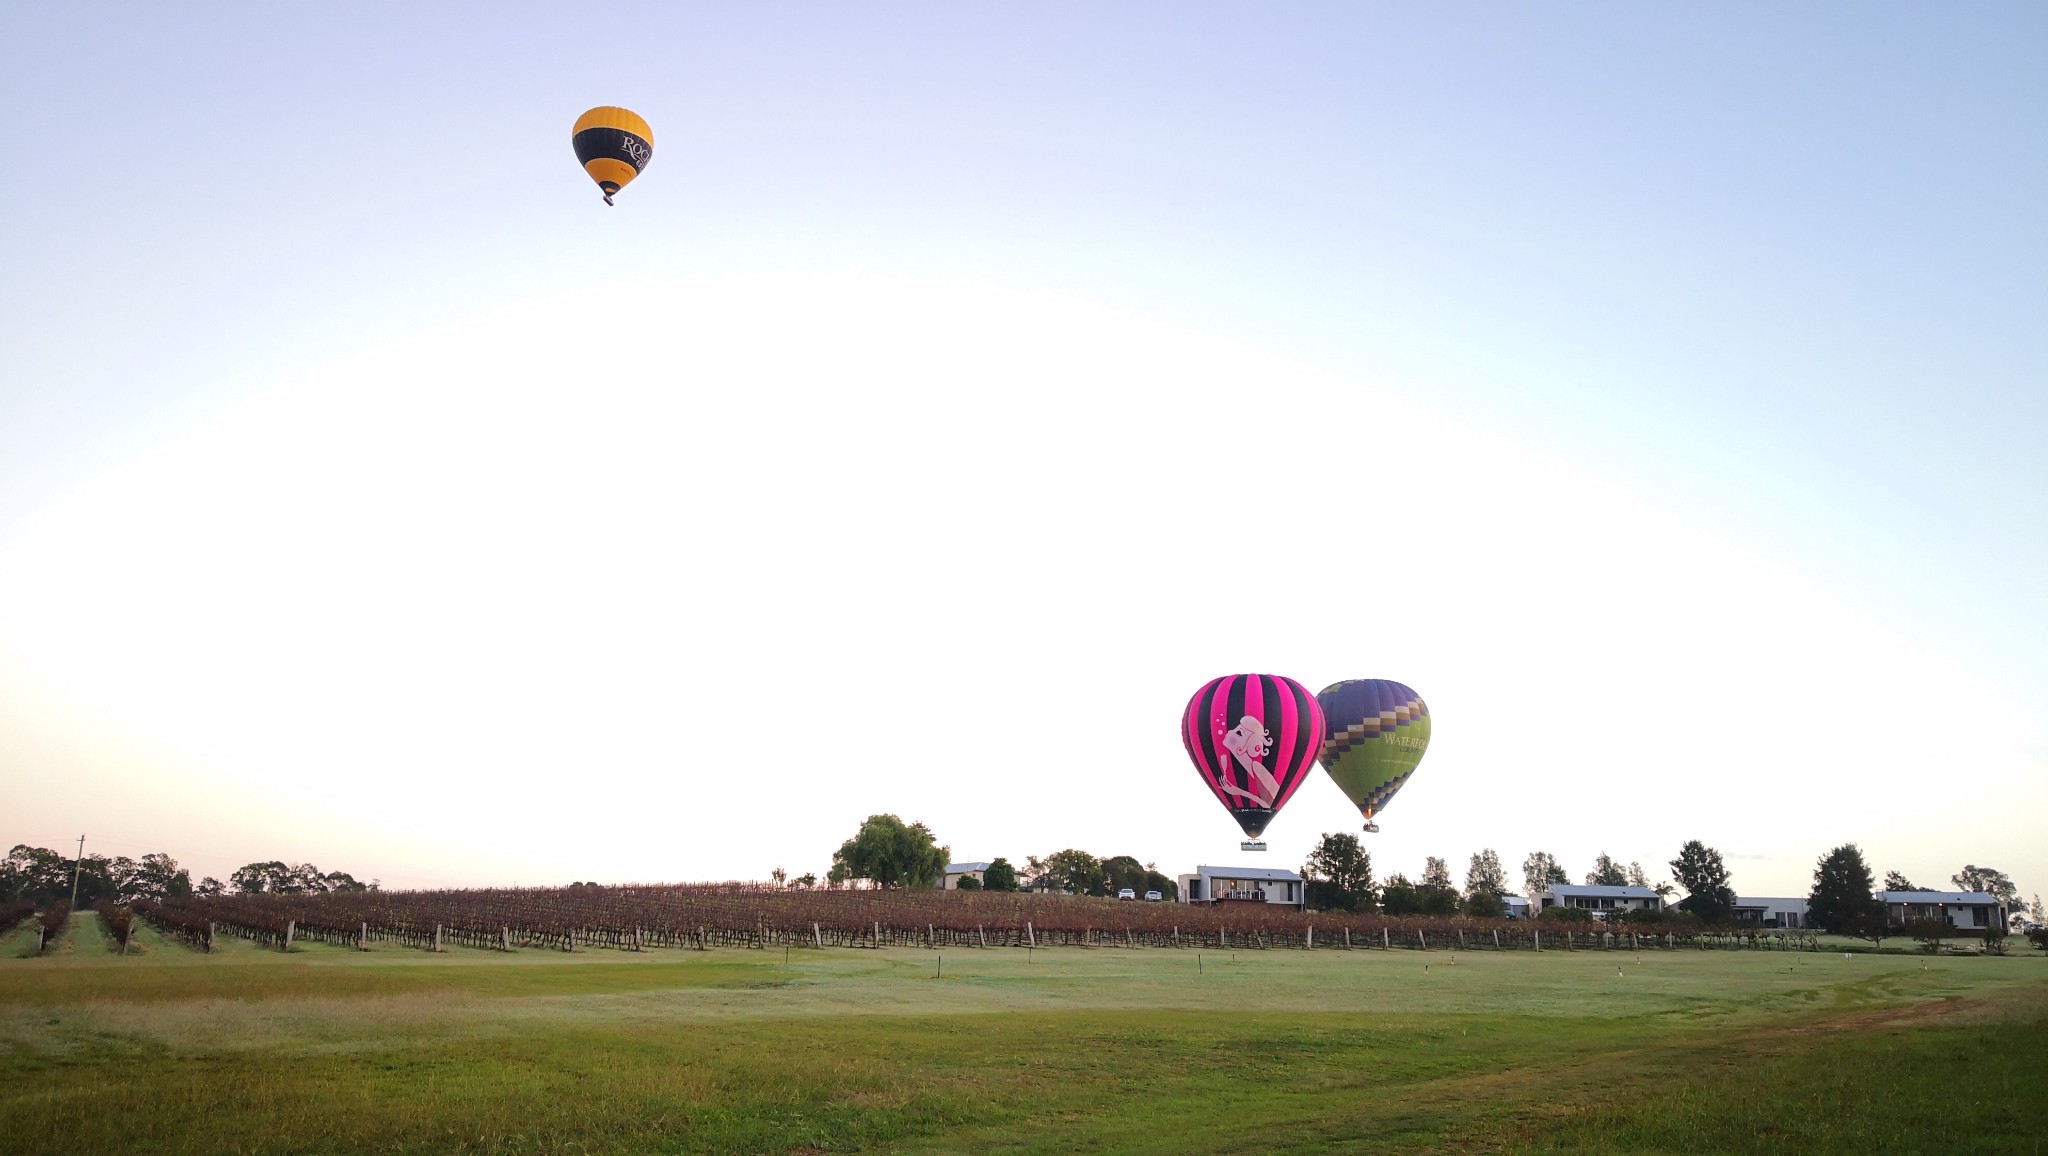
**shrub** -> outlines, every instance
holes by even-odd
[[[980,879],[970,874],[960,876],[955,886],[957,890],[966,891],[978,891],[983,890],[983,885]]]
[[[1907,922],[1904,926],[1904,934],[1922,944],[1923,950],[1931,953],[1939,951],[1943,941],[1952,935],[1953,929],[1945,919],[1921,919]]]
[[[1579,908],[1553,906],[1542,910],[1538,915],[1539,919],[1556,922],[1592,922],[1592,915],[1590,911]]]

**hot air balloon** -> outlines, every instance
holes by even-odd
[[[1300,683],[1274,675],[1242,674],[1213,679],[1192,697],[1183,716],[1183,743],[1199,774],[1245,832],[1245,850],[1264,850],[1264,844],[1254,842],[1308,774],[1325,731],[1321,707]]]
[[[577,159],[603,192],[605,204],[612,205],[612,196],[633,180],[651,161],[653,142],[651,130],[644,119],[629,110],[612,106],[601,106],[585,112],[574,124],[572,142]]]
[[[1346,796],[1360,808],[1367,832],[1379,831],[1374,817],[1413,774],[1427,748],[1432,727],[1427,706],[1411,688],[1390,680],[1365,679],[1338,682],[1316,695],[1326,720],[1319,761]]]

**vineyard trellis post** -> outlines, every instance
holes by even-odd
[[[822,934],[818,923],[813,921],[813,925],[814,942],[817,948],[823,949]]]
[[[1384,926],[1382,927],[1383,939],[1383,949],[1391,951],[1390,935],[1389,929]]]
[[[1312,950],[1314,945],[1313,941],[1314,937],[1314,928],[1312,923],[1307,926],[1304,950]]]
[[[1027,944],[1028,949],[1035,949],[1035,934],[1032,922],[1026,920]]]
[[[288,921],[282,942],[281,950],[288,953],[291,949],[295,931],[295,921]]]

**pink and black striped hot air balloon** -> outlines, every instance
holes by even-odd
[[[1251,840],[1256,840],[1315,764],[1325,725],[1323,712],[1315,697],[1294,680],[1274,675],[1244,674],[1216,678],[1199,690],[1187,705],[1183,721],[1183,744],[1201,776]]]

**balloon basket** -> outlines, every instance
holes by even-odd
[[[1263,852],[1267,850],[1267,843],[1263,841],[1243,841],[1240,845],[1241,851],[1252,852]]]

